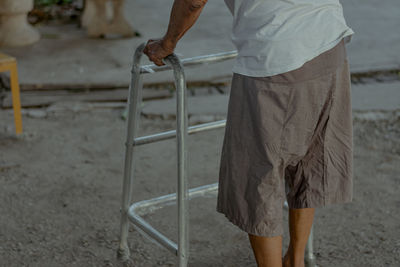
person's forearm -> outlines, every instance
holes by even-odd
[[[163,38],[166,46],[173,49],[176,45],[180,38],[184,35],[187,30],[191,28],[199,16],[204,6],[207,2],[207,0],[175,0],[172,7],[168,28],[167,32]]]

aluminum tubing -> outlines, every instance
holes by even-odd
[[[178,174],[177,189],[178,223],[179,227],[178,252],[178,261],[179,267],[186,267],[188,262],[189,254],[189,239],[188,235],[189,229],[188,218],[189,220],[187,176],[187,144],[186,144],[188,133],[188,120],[187,103],[186,84],[183,66],[182,65],[178,57],[173,53],[166,57],[165,61],[173,68],[174,72],[175,83],[177,94],[176,104],[177,114],[176,118],[177,122],[177,150],[178,154],[177,169]]]
[[[306,247],[305,254],[305,267],[315,267],[316,265],[316,258],[314,254],[313,253],[313,230],[314,226],[312,225],[310,232],[310,233]]]
[[[142,136],[134,139],[134,145],[136,146],[150,143],[169,139],[175,138],[177,134],[176,135],[176,130],[169,130],[171,131],[167,131],[154,134],[146,136]],[[225,126],[226,120],[219,120],[221,121],[216,121],[208,123],[199,124],[199,125],[190,126],[188,129],[188,135],[192,134],[216,129],[221,128]]]
[[[126,144],[124,167],[123,185],[122,189],[121,212],[120,235],[120,242],[118,252],[117,254],[119,258],[125,261],[129,260],[130,253],[127,240],[129,227],[128,213],[130,205],[132,188],[132,182],[135,168],[135,159],[133,141],[137,133],[138,126],[138,122],[140,118],[140,106],[142,99],[142,84],[140,72],[140,66],[139,66],[145,45],[145,43],[143,43],[136,48],[133,58],[131,81],[129,88],[128,105],[128,115],[126,139]]]
[[[220,62],[231,59],[235,58],[238,54],[239,53],[235,50],[232,51],[224,52],[213,54],[198,56],[190,58],[187,58],[180,60],[181,65],[186,67],[187,66],[192,66],[207,65],[207,64]],[[143,65],[140,72],[143,73],[152,73],[156,72],[165,71],[173,68],[172,66],[168,65],[158,66],[154,64],[151,64],[147,65]]]
[[[178,255],[178,251],[177,244],[160,232],[153,227],[145,220],[140,216],[134,213],[135,212],[130,212],[128,215],[130,220],[134,225],[136,229],[140,231],[144,236],[152,242],[159,246],[168,250],[176,255]]]

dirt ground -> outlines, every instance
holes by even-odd
[[[119,228],[119,211],[122,185],[125,132],[125,121],[120,118],[122,108],[96,108],[88,104],[73,102],[57,104],[49,110],[36,110],[23,116],[25,134],[19,138],[13,137],[13,118],[11,110],[0,110],[0,266],[12,267],[17,266],[121,266],[116,257]],[[400,111],[395,111],[354,113],[354,198],[352,203],[341,205],[333,205],[317,209],[314,222],[314,251],[318,266],[361,266],[400,266],[400,176]],[[229,222],[223,215],[216,212],[216,197],[190,200],[190,251],[189,266],[198,267],[213,266],[256,266],[246,233]],[[138,147],[139,159],[137,166],[133,200],[137,201],[175,192],[176,188],[176,144],[173,140]],[[218,178],[219,157],[223,139],[223,129],[189,136],[189,187],[193,187],[216,182]],[[176,266],[176,256],[157,245],[131,227],[129,240],[134,266]],[[177,240],[177,213],[172,205],[145,216],[152,225],[175,241]],[[175,120],[147,119],[142,117],[140,135],[175,128]],[[287,214],[285,214],[284,251],[288,244]]]

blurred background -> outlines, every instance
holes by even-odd
[[[117,266],[121,264],[116,258],[118,243],[119,215],[125,147],[126,107],[133,53],[138,45],[165,34],[173,0],[0,0],[0,129],[0,266]],[[347,24],[355,33],[346,47],[351,70],[354,135],[354,199],[351,203],[318,209],[314,222],[314,251],[318,266],[400,266],[400,199],[398,191],[400,187],[400,33],[400,0],[342,0],[342,5]],[[216,198],[191,201],[189,266],[256,266],[246,235],[215,211]],[[232,71],[233,59],[223,62],[185,69],[188,91],[190,125],[226,118]],[[176,192],[176,144],[174,139],[139,147],[133,201],[137,201]],[[196,23],[178,43],[175,52],[180,59],[235,50],[230,38],[232,17],[223,1],[208,1]],[[144,90],[139,135],[175,129],[175,91],[172,72],[166,71],[143,75]],[[217,182],[224,129],[189,137],[189,187]],[[175,266],[175,256],[153,243],[132,227],[129,238],[132,255],[131,266]],[[145,216],[158,230],[175,240],[177,236],[175,208],[169,207]],[[288,244],[288,230],[286,224],[284,245]],[[142,64],[151,64],[144,55]]]

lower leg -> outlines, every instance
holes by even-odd
[[[256,260],[258,267],[282,267],[282,235],[278,236],[270,237],[256,236],[248,233],[249,238]]]
[[[302,209],[289,209],[289,221],[290,243],[288,249],[284,257],[283,262],[283,267],[304,267],[304,258],[305,248],[308,240],[312,225],[315,211],[315,208],[304,208]]]

